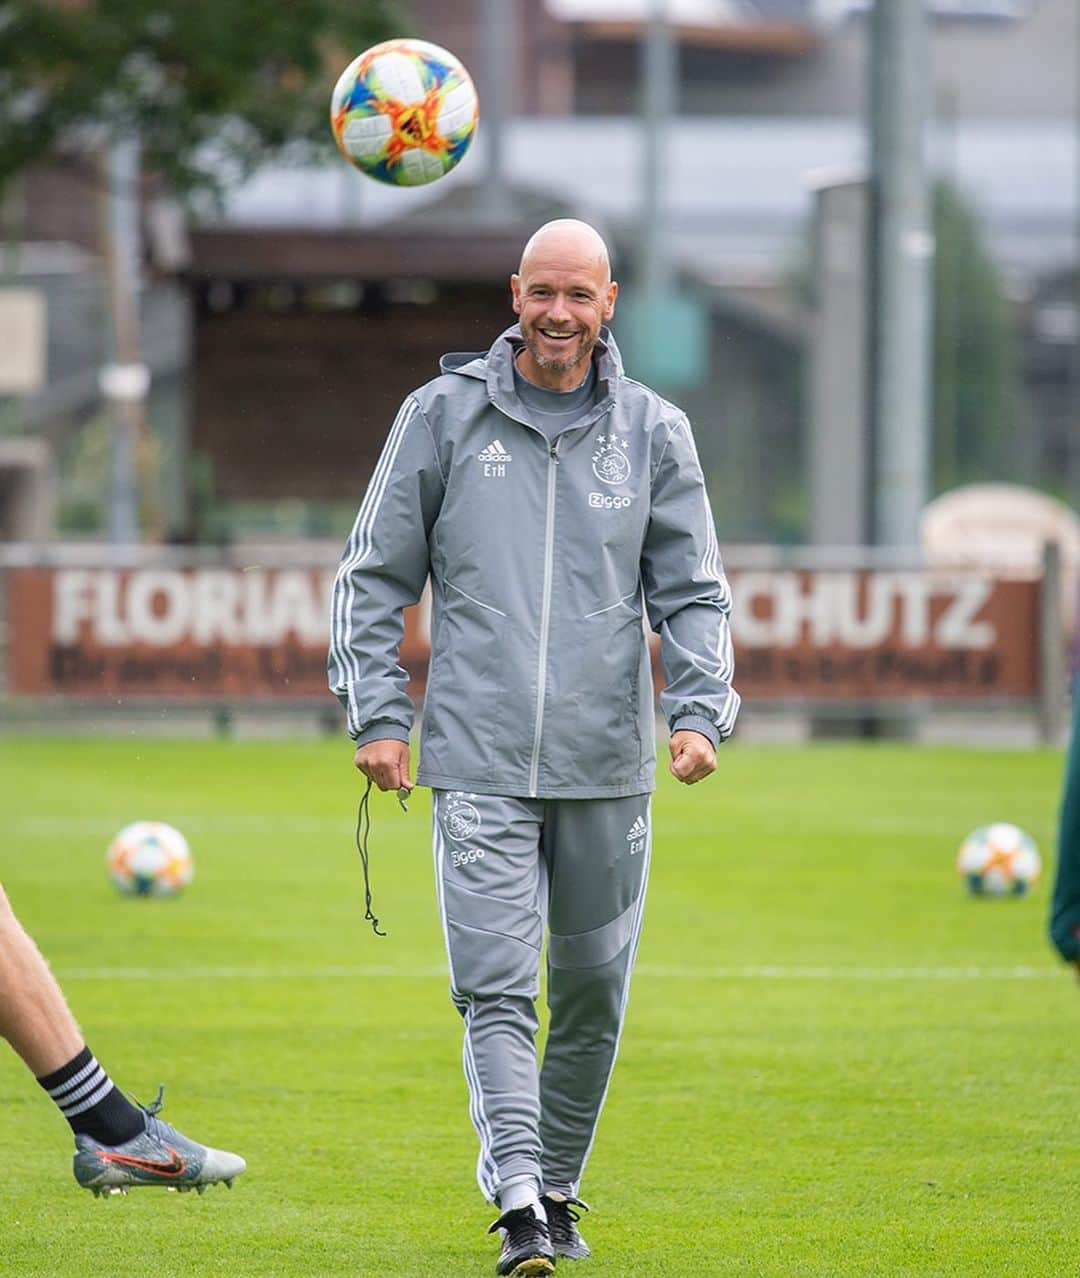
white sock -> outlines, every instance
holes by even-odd
[[[504,1212],[531,1207],[535,1215],[542,1220],[547,1218],[539,1198],[539,1184],[534,1178],[524,1178],[506,1184],[500,1188],[499,1199],[500,1212]]]

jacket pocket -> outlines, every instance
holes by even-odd
[[[442,595],[432,616],[432,644],[423,717],[422,755],[425,769],[446,775],[475,775],[490,769],[496,759],[503,708],[506,700],[506,613],[444,581]]]
[[[639,770],[643,758],[639,699],[643,649],[645,641],[637,591],[581,617],[575,625],[574,687],[575,721],[574,747],[580,759],[595,761],[613,782]]]

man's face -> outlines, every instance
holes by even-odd
[[[520,325],[525,345],[522,372],[532,380],[560,389],[576,385],[584,374],[584,367],[594,347],[602,324],[613,317],[617,285],[610,280],[606,262],[591,252],[591,245],[576,245],[572,237],[553,236],[539,244],[522,263],[522,273],[511,277],[514,310],[520,318]]]

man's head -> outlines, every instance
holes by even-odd
[[[609,255],[603,239],[593,227],[575,219],[559,219],[543,225],[526,243],[518,273],[510,277],[514,309],[519,318],[525,349],[520,358],[521,371],[530,381],[554,389],[569,389],[581,382],[601,327],[613,316],[618,286],[611,278]]]

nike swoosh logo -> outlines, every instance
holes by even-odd
[[[103,1162],[122,1165],[131,1169],[155,1175],[170,1176],[180,1175],[186,1170],[187,1164],[175,1149],[167,1146],[167,1151],[170,1156],[168,1161],[158,1161],[113,1153],[106,1151],[99,1151],[99,1159]]]

